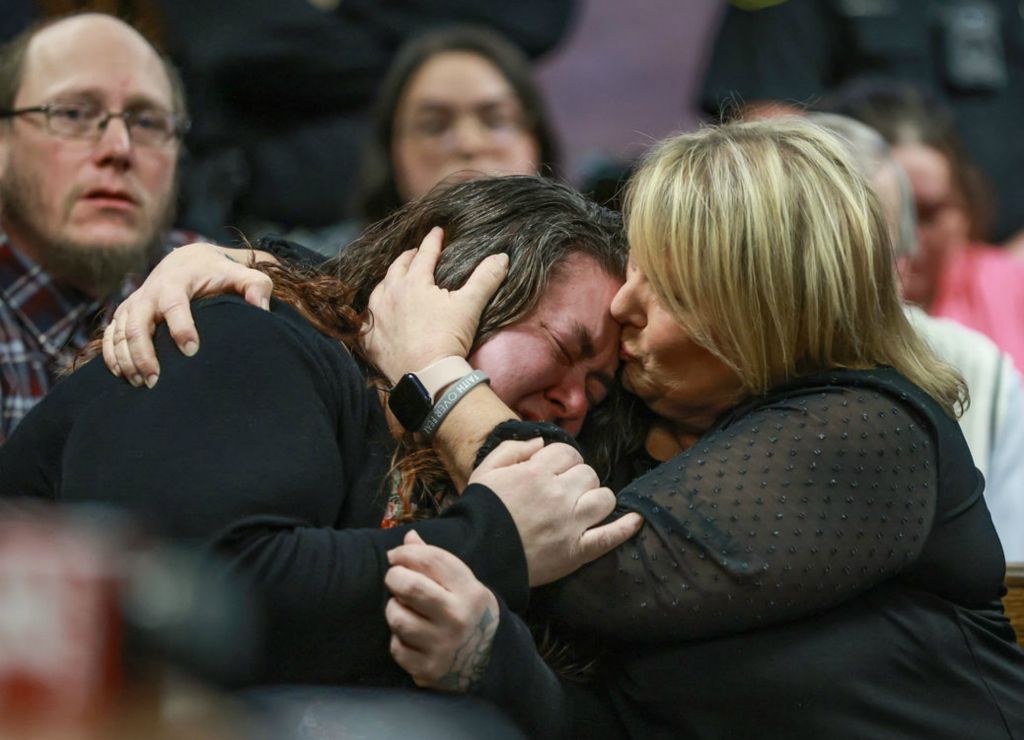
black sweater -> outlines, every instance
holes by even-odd
[[[155,389],[135,388],[110,374],[98,359],[64,380],[27,418],[0,452],[0,497],[28,495],[65,502],[105,502],[124,507],[145,524],[165,536],[202,542],[216,548],[262,587],[269,609],[270,628],[265,682],[391,683],[404,678],[388,653],[389,631],[384,620],[386,551],[400,544],[407,528],[379,529],[387,497],[383,485],[392,449],[381,404],[356,361],[341,344],[320,334],[288,305],[274,301],[270,312],[260,311],[233,297],[218,297],[195,305],[195,317],[203,347],[193,359],[185,358],[173,346],[164,327],[156,335],[162,375]],[[514,524],[500,500],[486,487],[472,486],[443,516],[414,525],[423,538],[464,558],[478,576],[514,607],[523,608],[529,595],[526,562]]]

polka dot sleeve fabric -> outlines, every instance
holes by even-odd
[[[635,539],[566,580],[554,595],[556,613],[587,616],[578,626],[636,641],[711,637],[770,625],[828,609],[901,572],[920,555],[935,516],[937,482],[935,452],[927,427],[917,420],[912,406],[887,394],[870,390],[842,388],[790,396],[737,414],[705,436],[695,446],[630,484],[619,494],[620,506],[643,513],[647,524]]]

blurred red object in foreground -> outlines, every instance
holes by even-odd
[[[111,705],[121,685],[119,580],[111,548],[95,533],[69,523],[59,517],[41,518],[17,516],[0,520],[0,718],[29,720],[45,717],[51,721],[77,721],[99,716]]]

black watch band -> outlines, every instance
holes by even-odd
[[[433,400],[430,393],[416,375],[412,373],[406,373],[390,391],[388,398],[388,406],[392,413],[405,430],[409,432],[415,432],[419,430],[430,413],[433,407]]]

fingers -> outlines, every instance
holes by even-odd
[[[270,300],[273,290],[273,282],[269,276],[263,273],[259,273],[250,277],[247,283],[242,286],[242,292],[245,300],[250,304],[266,310],[270,309]]]
[[[635,512],[631,512],[607,524],[586,530],[580,540],[578,552],[581,564],[587,563],[600,557],[626,542],[640,530],[643,524],[643,518]]]
[[[104,335],[104,359],[109,368],[112,362],[119,374],[137,386],[144,384],[152,388],[159,379],[160,368],[152,338],[157,322],[166,321],[171,336],[180,352],[191,358],[199,350],[199,336],[192,316],[190,301],[194,298],[226,291],[243,294],[248,303],[267,309],[274,285],[268,275],[238,263],[230,254],[224,260],[223,249],[202,244],[195,244],[182,248],[159,265],[140,290],[121,303]]]
[[[456,556],[441,548],[424,544],[406,544],[388,551],[388,559],[393,571],[398,565],[429,578],[441,588],[450,591],[456,590],[466,583],[475,579],[470,569]],[[403,578],[400,583],[405,584],[409,582]]]
[[[469,690],[481,675],[489,660],[491,644],[499,622],[499,606],[493,593],[475,580],[457,593],[445,592],[438,608],[431,607],[427,615],[417,606],[396,593],[385,606],[385,619],[392,632],[391,651],[396,660],[414,679],[418,685],[461,691]]]
[[[522,441],[505,441],[500,444],[490,453],[486,457],[476,469],[473,475],[496,469],[511,466],[530,459],[535,454],[544,447],[544,440],[540,437]]]
[[[590,527],[604,520],[613,512],[617,502],[614,493],[608,488],[593,488],[582,494],[576,501],[573,512],[574,519],[584,527]]]
[[[425,542],[415,530],[409,530],[406,534],[403,540],[404,544],[420,544],[425,545]]]
[[[435,656],[407,645],[397,634],[393,634],[389,646],[390,652],[396,663],[412,677],[416,685],[422,687],[430,687],[437,676],[442,672],[439,666],[439,662]]]
[[[412,677],[417,686],[426,686],[429,682],[421,678],[426,668],[428,657],[420,651],[416,650],[401,642],[401,638],[396,635],[392,635],[389,647],[391,656],[398,665]]]
[[[442,621],[447,613],[447,605],[451,595],[444,588],[427,576],[402,566],[392,566],[385,575],[385,585],[392,594],[395,606],[386,608],[385,615],[394,632],[398,632],[409,645],[426,647],[417,636],[424,634],[425,626],[420,623],[426,620]]]
[[[195,355],[199,348],[199,336],[192,316],[190,303],[186,294],[182,293],[177,300],[172,301],[162,312],[171,336],[179,350],[186,356],[191,357]],[[136,346],[142,351],[154,351],[150,340],[145,347],[139,345],[133,345],[132,350],[134,355]]]
[[[461,288],[457,291],[462,298],[467,301],[466,309],[479,314],[500,286],[507,274],[509,263],[509,255],[503,253],[489,256],[479,263]],[[439,227],[433,227],[424,238],[419,247],[413,254],[408,266],[407,277],[432,285],[435,281],[434,274],[444,245],[444,231]]]
[[[408,268],[408,277],[425,281],[429,281],[430,285],[434,283],[434,272],[443,247],[444,235],[443,229],[435,226],[428,233],[422,241],[418,249],[414,252]]]
[[[370,300],[373,301],[373,294],[383,292],[379,287],[384,284],[404,280],[408,274],[410,266],[417,253],[417,249],[411,249],[403,252],[392,262],[387,271],[384,278],[372,292]]]
[[[563,482],[572,487],[573,490],[584,491],[600,488],[600,480],[593,468],[583,462],[575,465],[559,475]]]
[[[137,387],[143,384],[143,377],[139,372],[128,348],[126,329],[126,311],[117,311],[114,317],[114,327],[113,336],[115,357],[123,377],[133,385]]]
[[[392,648],[398,647],[401,655],[415,669],[403,664],[393,648],[392,654],[406,670],[415,676],[425,673],[427,664],[432,662],[430,653],[436,639],[432,626],[429,622],[394,597],[387,602],[385,609],[385,617],[392,634]]]
[[[110,372],[116,376],[121,377],[122,373],[114,352],[114,341],[113,337],[115,328],[114,322],[112,320],[107,326],[104,331],[102,343],[102,354],[104,362]]]
[[[508,273],[509,261],[509,256],[504,253],[489,256],[480,262],[474,270],[459,292],[470,301],[470,305],[481,313],[488,302],[498,290]]]
[[[151,389],[155,384],[159,374],[159,366],[153,344],[152,337],[154,326],[152,322],[147,325],[141,324],[129,314],[124,319],[123,341],[118,343],[118,347],[115,351],[121,354],[126,354],[133,366],[130,372],[133,385],[140,385],[143,381]]]
[[[410,530],[405,535],[404,544],[388,552],[390,567],[385,576],[385,585],[393,596],[385,605],[385,619],[392,633],[390,650],[397,663],[411,675],[418,685],[464,691],[470,689],[486,667],[491,645],[499,620],[499,606],[493,593],[477,580],[468,567],[454,555],[440,548],[424,544],[417,532]]]
[[[171,286],[186,292],[189,299],[206,295],[221,293],[232,293],[240,295],[249,303],[263,309],[269,308],[269,301],[273,291],[273,281],[268,275],[250,266],[240,263],[233,259],[215,261],[217,273],[213,275],[188,274],[180,286]]]
[[[583,463],[583,459],[580,453],[572,446],[562,443],[554,443],[544,447],[535,454],[529,461],[522,463],[537,466],[539,470],[556,475],[560,475]]]

